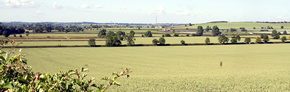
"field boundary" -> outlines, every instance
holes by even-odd
[[[236,44],[230,43],[223,44],[217,43],[211,43],[207,44],[203,43],[189,43],[187,44],[165,44],[161,45],[159,44],[155,45],[151,44],[137,44],[130,46],[126,45],[114,46],[111,47],[134,47],[149,46],[199,46],[204,45],[202,46],[209,45],[246,45],[246,43],[234,43]],[[92,47],[88,45],[56,45],[54,46],[18,46],[14,48],[57,48],[72,47]],[[257,43],[251,42],[250,44],[249,42],[249,46],[251,44],[283,44],[290,43],[290,42],[275,42],[261,43]],[[102,45],[96,45],[91,48],[98,47],[108,47],[110,46]],[[15,46],[3,46],[3,48],[12,48]]]

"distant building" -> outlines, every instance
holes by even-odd
[[[3,23],[1,22],[0,22],[1,25]]]
[[[166,32],[171,30],[169,29],[163,28],[162,31],[166,31]]]

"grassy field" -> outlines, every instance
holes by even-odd
[[[27,54],[28,64],[33,67],[33,71],[42,72],[55,73],[61,71],[65,71],[86,66],[90,70],[89,75],[98,78],[111,75],[111,73],[120,70],[120,68],[125,67],[131,68],[134,71],[130,74],[130,78],[121,77],[119,81],[122,86],[118,87],[114,86],[108,89],[109,92],[128,92],[151,91],[158,92],[163,91],[167,92],[184,91],[273,91],[284,92],[290,90],[290,69],[289,44],[265,44],[261,45],[230,45],[202,46],[184,46],[162,47],[117,47],[109,48],[107,47],[97,48],[26,48],[21,51]],[[223,61],[223,66],[218,65]]]
[[[261,29],[261,27],[264,27],[271,26],[275,29],[281,29],[281,26],[284,26],[285,29],[290,29],[290,23],[261,23],[245,22],[232,22],[228,23],[209,23],[199,24],[191,26],[186,27],[182,26],[184,27],[178,27],[175,29],[179,29],[192,28],[197,29],[198,26],[203,26],[203,28],[206,28],[208,26],[212,27],[216,25],[217,26],[221,29],[225,29],[234,28],[239,29],[241,27],[245,27],[247,29],[253,29],[253,27],[256,27],[256,29]]]

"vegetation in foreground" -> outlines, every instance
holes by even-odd
[[[97,81],[93,78],[91,79],[87,79],[87,75],[86,73],[88,70],[84,68],[74,70],[70,70],[66,72],[60,72],[55,74],[43,73],[39,73],[32,72],[32,68],[30,66],[26,66],[27,62],[27,60],[25,59],[23,54],[21,54],[21,49],[19,50],[19,54],[13,56],[12,53],[15,48],[14,46],[10,52],[6,52],[1,50],[0,63],[0,74],[1,72],[0,79],[0,91],[4,92],[19,92],[23,91],[36,92],[48,92],[53,91],[53,92],[57,91],[62,92],[62,91],[77,92],[89,92],[93,91],[102,92],[106,91],[109,86],[114,85],[120,85],[117,81],[118,78],[124,75],[127,75],[132,71],[127,68],[123,71],[122,72],[114,73],[113,74],[114,77],[112,79],[107,77],[102,78],[101,80],[104,80],[109,82],[106,84],[101,84],[99,85],[94,82]],[[4,43],[5,44],[10,43],[14,44],[16,42],[12,41],[11,41],[7,40],[9,41],[2,41],[1,44],[2,47]],[[16,46],[20,44],[20,43],[16,45]],[[6,56],[3,55],[6,54]]]

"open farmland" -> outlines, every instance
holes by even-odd
[[[275,29],[281,29],[281,26],[284,26],[285,29],[289,29],[290,27],[290,23],[263,23],[247,22],[231,22],[227,23],[207,23],[199,24],[191,26],[183,27],[185,26],[181,27],[177,27],[176,29],[194,28],[195,29],[199,26],[203,26],[203,28],[206,28],[207,26],[214,27],[212,26],[217,26],[221,29],[225,29],[234,28],[239,29],[241,27],[245,27],[247,29],[253,29],[253,27],[256,27],[256,29],[261,29],[261,27],[264,27],[271,26]]]
[[[236,45],[196,46],[153,47],[115,47],[111,48],[107,47],[99,48],[28,48],[21,50],[27,54],[28,64],[33,67],[33,71],[42,72],[55,73],[60,71],[66,71],[70,69],[78,68],[85,66],[89,68],[89,76],[93,76],[98,79],[105,76],[110,76],[112,72],[120,70],[120,68],[125,67],[131,68],[134,72],[130,74],[131,78],[120,77],[121,87],[113,86],[108,91],[116,92],[131,91],[137,92],[142,91],[201,91],[285,91],[289,91],[290,87],[290,69],[289,44],[264,44],[262,45]],[[223,61],[223,66],[218,65]]]

